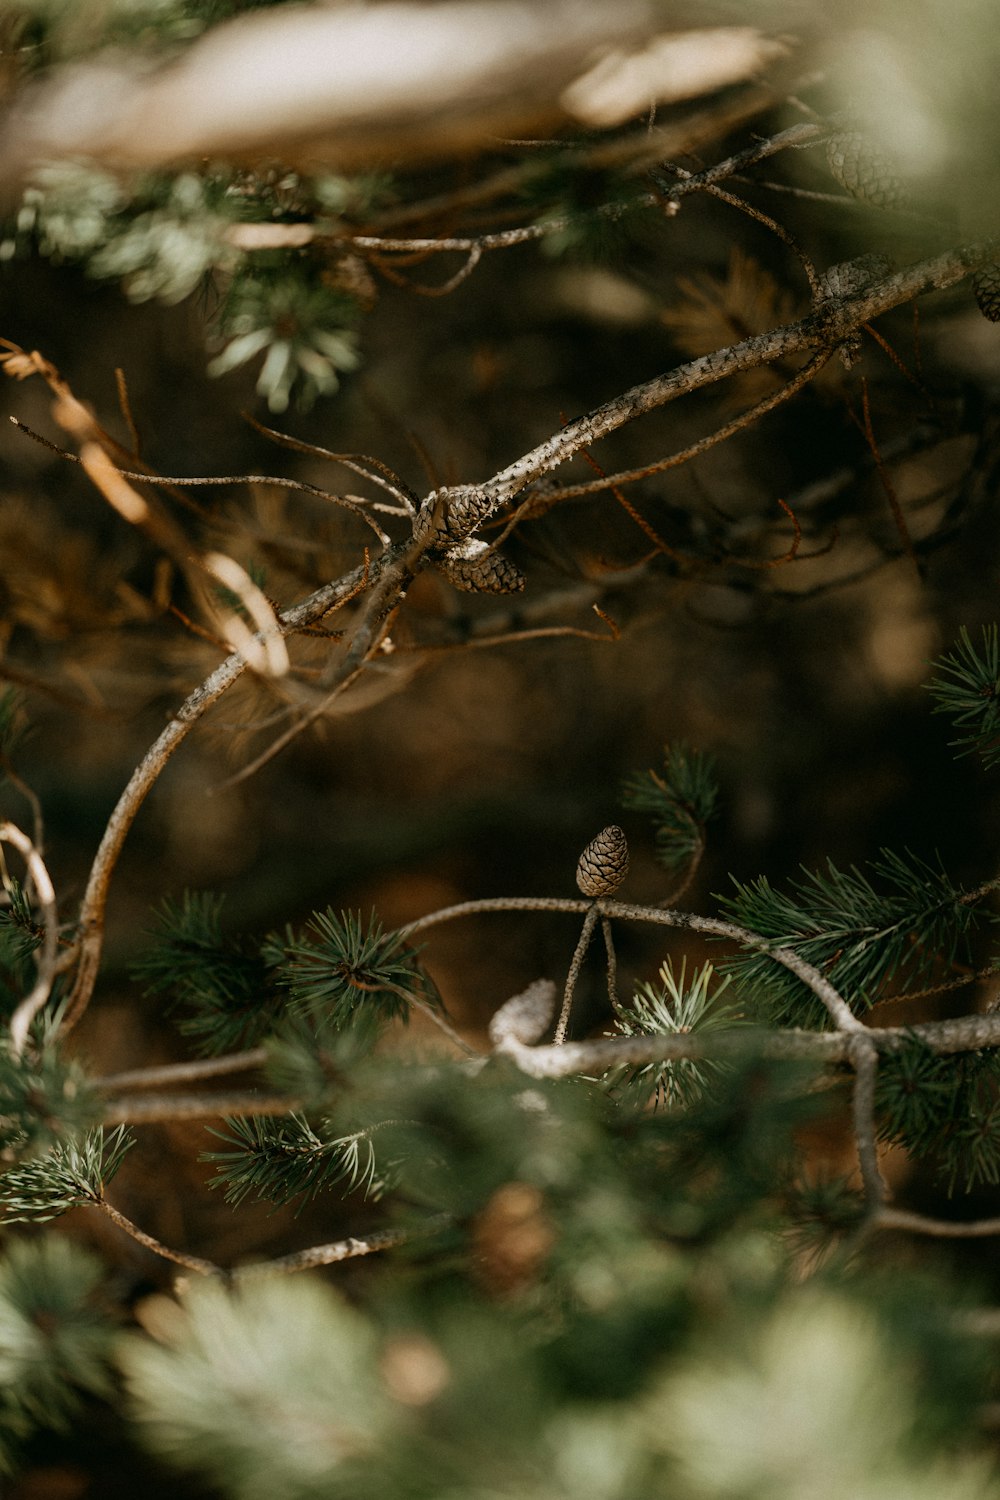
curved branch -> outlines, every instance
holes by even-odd
[[[733,923],[678,910],[628,904],[601,897],[597,902],[572,898],[490,898],[458,904],[416,920],[400,929],[406,938],[440,922],[474,914],[501,911],[549,911],[569,913],[586,913],[592,910],[603,917],[631,920],[695,931],[730,939],[743,946],[765,953],[800,978],[824,1004],[839,1030],[848,1033],[868,1034],[868,1028],[853,1014],[836,988],[816,968],[788,946],[774,946],[769,939]]]
[[[44,932],[41,952],[39,956],[36,982],[27,996],[21,1000],[10,1021],[11,1048],[16,1057],[23,1051],[32,1022],[47,1000],[57,971],[57,917],[54,887],[41,854],[31,839],[12,822],[2,822],[0,826],[0,844],[5,842],[16,848],[24,859],[33,888],[42,911]]]
[[[103,945],[104,913],[111,876],[125,840],[140,807],[174,752],[206,711],[238,680],[248,665],[241,653],[233,653],[186,699],[135,770],[110,817],[93,862],[81,906],[76,950],[77,972],[62,1024],[65,1033],[76,1025],[88,1005],[96,979]],[[276,617],[281,634],[289,634],[323,617],[348,595],[366,573],[361,566],[343,578],[320,589],[303,602]],[[390,564],[393,553],[387,553],[370,567],[375,576]]]

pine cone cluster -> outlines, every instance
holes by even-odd
[[[580,857],[577,868],[576,877],[578,887],[585,896],[594,898],[611,894],[618,889],[627,874],[629,863],[628,844],[623,830],[618,825],[610,825],[601,831],[586,847]]]
[[[827,143],[827,160],[830,172],[839,184],[854,197],[879,208],[888,209],[901,207],[905,201],[905,193],[896,165],[890,156],[876,147],[868,137],[859,131],[845,130],[833,135]]]

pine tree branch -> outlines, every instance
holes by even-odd
[[[264,1066],[268,1058],[268,1050],[262,1046],[244,1051],[209,1058],[129,1070],[110,1075],[100,1076],[89,1080],[92,1087],[104,1092],[137,1088],[160,1088],[182,1083],[196,1082],[226,1074],[255,1070]]]
[[[302,1109],[303,1100],[288,1096],[235,1091],[227,1094],[141,1095],[112,1098],[104,1103],[101,1123],[108,1125],[129,1123],[134,1124],[188,1120],[209,1119],[232,1116],[285,1116]]]
[[[349,1237],[343,1240],[315,1246],[273,1260],[237,1267],[230,1274],[235,1282],[262,1275],[289,1274],[387,1250],[437,1232],[451,1222],[451,1215],[438,1215],[418,1230],[408,1229],[376,1231],[364,1237]]]
[[[790,948],[773,945],[771,941],[734,923],[677,910],[628,904],[601,897],[595,902],[571,898],[488,898],[483,900],[461,903],[418,919],[402,928],[401,932],[406,938],[441,922],[468,915],[501,911],[549,911],[571,913],[585,913],[592,909],[604,917],[645,922],[704,933],[730,939],[741,946],[762,951],[800,978],[824,1004],[839,1029],[848,1032],[867,1033],[867,1028],[852,1013],[835,987],[815,968]]]
[[[867,1226],[871,1229],[903,1230],[943,1238],[965,1238],[984,1237],[1000,1235],[1000,1217],[968,1221],[954,1220],[940,1220],[917,1213],[881,1205]],[[997,1330],[990,1328],[989,1332],[993,1334]]]
[[[353,249],[380,253],[427,254],[484,252],[515,247],[563,231],[580,221],[581,215],[554,216],[541,222],[478,235],[449,235],[423,237],[359,234],[318,223],[234,223],[227,226],[224,237],[231,245],[248,252],[278,249],[300,249],[314,242],[349,244]],[[706,191],[747,168],[788,149],[797,149],[820,142],[829,132],[825,127],[810,123],[800,123],[761,141],[697,173],[687,172],[665,188],[668,212],[673,213],[683,196]],[[636,208],[653,209],[663,204],[663,193],[643,193],[633,201]],[[594,215],[612,217],[620,213],[620,205],[610,202],[590,211]],[[851,198],[822,195],[837,202],[853,203]],[[664,141],[662,155],[668,154],[670,142]]]
[[[612,1036],[554,1046],[529,1046],[508,1037],[496,1049],[508,1054],[527,1075],[542,1078],[557,1078],[599,1073],[618,1067],[642,1065],[660,1061],[729,1059],[752,1053],[766,1059],[811,1062],[821,1067],[852,1062],[851,1045],[859,1033],[810,1031],[794,1028],[768,1030],[743,1027],[727,1033]],[[951,1055],[1000,1046],[1000,1012],[903,1027],[863,1027],[863,1035],[881,1051],[891,1052],[917,1039],[936,1055]]]
[[[633,388],[574,421],[503,470],[481,487],[492,502],[491,509],[510,500],[520,489],[620,427],[682,395],[739,373],[809,350],[834,348],[845,341],[862,324],[931,290],[943,290],[959,282],[996,253],[991,241],[955,248],[873,282],[852,296],[831,298],[801,320],[694,359],[668,373]]]
[[[779,390],[770,394],[713,432],[669,456],[644,466],[604,476],[598,480],[560,487],[546,495],[546,505],[556,505],[566,500],[585,497],[605,491],[616,485],[629,484],[682,465],[699,456],[721,442],[752,425],[760,418],[782,404],[816,376],[833,355],[833,349],[819,351]]]

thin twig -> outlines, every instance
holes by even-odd
[[[117,366],[114,371],[119,407],[120,411],[128,429],[131,441],[131,453],[136,460],[141,460],[141,442],[131,407],[126,378],[124,370]]]
[[[267,1048],[260,1047],[237,1053],[231,1053],[209,1058],[130,1070],[89,1079],[91,1086],[106,1093],[136,1088],[157,1088],[192,1082],[199,1082],[209,1078],[258,1069],[266,1064],[268,1057]]]
[[[22,999],[15,1010],[9,1025],[12,1052],[17,1056],[23,1051],[34,1018],[46,1003],[57,972],[58,932],[55,891],[44,860],[32,840],[16,825],[8,821],[0,824],[0,844],[8,843],[18,850],[26,865],[31,887],[42,911],[43,931],[42,945],[37,957],[37,979],[29,994]]]
[[[913,1212],[882,1206],[870,1222],[870,1229],[899,1229],[944,1238],[968,1238],[1000,1235],[1000,1218],[994,1218],[966,1221],[937,1219]]]
[[[587,911],[568,971],[564,989],[563,1001],[554,1036],[555,1045],[561,1045],[565,1039],[576,983],[600,913],[598,905],[592,902]]]
[[[209,1119],[232,1116],[286,1116],[302,1108],[303,1100],[285,1095],[268,1095],[250,1091],[234,1092],[225,1094],[146,1095],[113,1097],[105,1101],[101,1119],[102,1125],[133,1124],[137,1125],[170,1121]]]
[[[32,841],[38,853],[44,855],[44,817],[41,801],[30,785],[10,765],[6,756],[0,756],[0,766],[4,779],[14,787],[28,803],[31,810],[32,820]]]
[[[886,1186],[879,1170],[876,1140],[875,1097],[878,1063],[877,1047],[870,1038],[854,1036],[850,1045],[850,1053],[855,1072],[853,1095],[853,1121],[858,1155],[868,1214],[875,1215],[885,1203]]]
[[[436,1233],[452,1221],[449,1215],[437,1215],[419,1229],[394,1229],[375,1231],[363,1238],[352,1236],[339,1241],[315,1246],[275,1259],[237,1267],[229,1274],[234,1281],[270,1274],[288,1274],[387,1250]]]
[[[111,815],[93,862],[80,911],[77,945],[78,969],[62,1025],[66,1031],[76,1025],[86,1008],[95,984],[103,943],[104,914],[110,882],[123,842],[142,804],[172,755],[206,711],[238,680],[248,665],[241,655],[235,652],[222,662],[204,682],[189,695],[137,767]],[[303,602],[278,616],[280,627],[286,634],[319,620],[350,595],[367,571],[361,566],[344,577],[319,589]],[[378,565],[390,560],[379,559],[371,571],[378,572]]]
[[[614,1010],[618,1003],[617,982],[617,958],[611,923],[607,916],[602,915],[601,923],[607,958],[607,983],[609,1002]]]
[[[408,1003],[430,1019],[451,1041],[461,1051],[470,1058],[478,1058],[483,1056],[464,1039],[440,1010],[401,989],[399,992]]]
[[[371,482],[393,496],[410,514],[415,514],[418,503],[417,497],[401,477],[385,463],[375,457],[358,453],[342,453],[296,438],[265,425],[248,413],[244,413],[244,419],[252,428],[278,445],[293,451],[338,463]]]
[[[554,504],[599,493],[612,487],[635,482],[687,463],[721,442],[754,424],[763,416],[787,400],[816,376],[833,355],[833,349],[820,351],[779,390],[770,394],[713,432],[669,456],[642,467],[604,476],[601,480],[563,486],[553,490],[547,500]]]
[[[140,1228],[103,1198],[99,1197],[94,1200],[94,1205],[135,1241],[158,1256],[169,1260],[201,1275],[215,1275],[222,1274],[222,1268],[211,1261],[170,1248]]]

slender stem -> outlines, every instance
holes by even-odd
[[[875,1090],[877,1077],[878,1055],[876,1045],[870,1038],[852,1037],[849,1049],[855,1072],[853,1095],[853,1117],[859,1162],[869,1214],[876,1214],[886,1202],[886,1186],[878,1166],[875,1113]]]
[[[57,971],[57,917],[54,887],[41,854],[31,839],[12,822],[2,822],[0,826],[0,844],[5,842],[15,847],[24,859],[32,887],[42,911],[44,928],[42,946],[38,957],[36,982],[27,996],[21,1000],[10,1021],[11,1046],[15,1055],[20,1055],[25,1045],[32,1022],[47,1000]]]
[[[824,349],[815,355],[779,390],[771,393],[717,429],[665,458],[640,467],[612,474],[597,480],[559,487],[545,498],[553,505],[569,499],[581,498],[602,492],[613,486],[628,484],[685,464],[730,437],[754,424],[762,417],[789,399],[814,378],[832,357],[833,349]]]
[[[874,1229],[898,1229],[944,1238],[968,1238],[1000,1235],[1000,1218],[994,1218],[966,1221],[940,1220],[913,1212],[881,1206],[871,1221],[870,1227]]]
[[[466,1041],[439,1010],[432,1006],[401,991],[411,1005],[425,1015],[468,1057],[478,1058],[482,1055]]]
[[[145,1095],[112,1098],[105,1101],[101,1123],[108,1126],[122,1123],[141,1124],[170,1121],[208,1119],[230,1116],[285,1116],[302,1108],[302,1100],[284,1095],[267,1095],[249,1092],[234,1092],[226,1094]]]
[[[617,986],[617,957],[614,943],[612,925],[607,916],[602,915],[601,923],[607,958],[607,981],[609,1001],[613,1009],[617,1006],[618,1001]]]
[[[186,699],[135,770],[110,817],[93,862],[80,909],[76,976],[63,1021],[64,1033],[74,1028],[87,1008],[95,984],[103,946],[105,908],[111,877],[126,837],[139,810],[168,761],[197,722],[242,675],[247,665],[243,655],[233,652]],[[365,568],[360,566],[346,576],[316,591],[305,601],[277,617],[282,633],[290,633],[327,615],[364,578]],[[371,565],[372,574],[387,566],[388,554]]]
[[[141,1229],[105,1199],[101,1197],[94,1200],[94,1204],[114,1223],[138,1243],[154,1253],[201,1275],[221,1274],[223,1269],[211,1261],[174,1250]]]
[[[388,1230],[376,1231],[364,1238],[350,1237],[338,1241],[316,1246],[269,1261],[256,1263],[236,1268],[231,1274],[234,1281],[269,1274],[288,1274],[386,1250],[436,1232],[451,1222],[451,1215],[443,1214],[434,1217],[418,1230]]]
[[[581,932],[573,954],[566,980],[562,1005],[555,1032],[554,1041],[557,1046],[562,1045],[565,1039],[576,983],[600,913],[597,904],[592,902],[587,910]]]
[[[181,1083],[196,1082],[231,1073],[239,1073],[264,1066],[268,1058],[267,1048],[260,1047],[240,1052],[203,1059],[130,1070],[91,1079],[90,1083],[96,1089],[107,1092],[137,1088],[157,1088]]]

